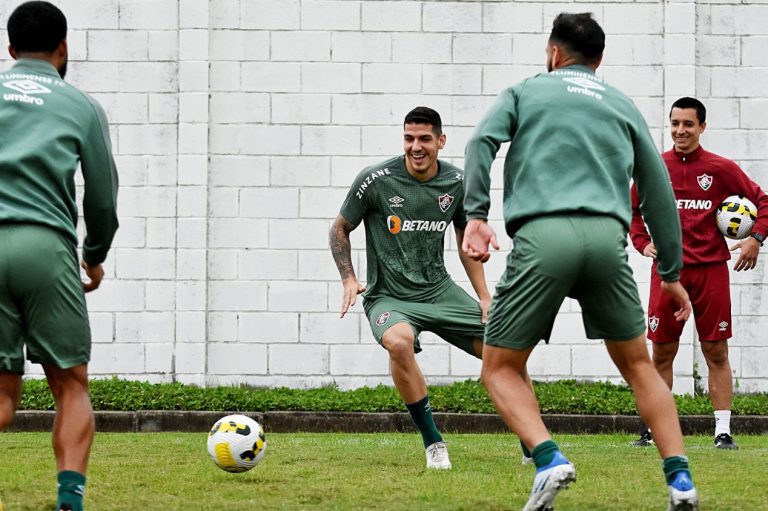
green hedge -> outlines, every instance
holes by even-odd
[[[149,410],[270,411],[335,411],[384,412],[403,411],[404,407],[395,389],[385,386],[344,391],[331,387],[304,390],[283,388],[216,387],[204,388],[176,383],[158,384],[110,379],[91,381],[91,396],[95,410]],[[543,413],[584,414],[614,414],[637,415],[632,393],[626,386],[607,383],[583,383],[570,380],[534,384]],[[437,411],[467,413],[496,413],[484,387],[478,381],[469,380],[450,385],[430,387],[429,392],[433,409]],[[26,380],[20,408],[27,410],[53,410],[53,400],[44,380]],[[734,398],[733,413],[739,415],[768,415],[768,393],[755,394],[737,394]],[[713,413],[708,396],[687,396],[676,396],[678,408],[681,415],[698,415]]]

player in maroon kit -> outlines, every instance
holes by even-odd
[[[768,232],[768,196],[734,162],[704,150],[698,141],[706,126],[706,109],[698,99],[686,97],[677,100],[672,106],[670,113],[671,134],[675,147],[662,155],[669,172],[681,220],[684,264],[680,281],[690,295],[702,352],[709,370],[708,387],[715,416],[715,447],[723,449],[738,449],[730,434],[730,410],[732,402],[732,374],[728,356],[728,339],[732,336],[728,261],[730,256],[728,247],[716,224],[716,209],[730,195],[744,195],[758,206],[758,217],[750,236],[736,243],[731,250],[741,249],[734,268],[737,272],[755,268],[760,248]],[[633,185],[632,192],[633,218],[630,234],[633,244],[643,255],[653,258],[648,316],[648,337],[653,343],[653,361],[657,370],[671,389],[673,380],[673,365],[684,324],[675,320],[673,314],[677,307],[661,290],[661,281],[656,271],[656,249],[641,216],[637,191]],[[653,445],[651,430],[645,429],[640,439],[631,444],[635,446]]]

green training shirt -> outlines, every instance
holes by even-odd
[[[643,214],[658,249],[658,274],[668,281],[677,280],[682,264],[681,229],[668,174],[653,142],[643,117],[628,97],[596,76],[589,67],[574,65],[527,79],[503,91],[477,127],[466,148],[465,171],[466,208],[468,218],[487,218],[490,202],[490,168],[501,143],[510,142],[504,166],[504,219],[510,237],[526,220],[550,214],[603,214],[615,217],[629,230],[631,221],[630,180],[637,182]]]
[[[98,264],[104,261],[118,225],[116,210],[118,178],[112,154],[106,116],[98,103],[87,95],[62,80],[52,65],[40,59],[20,59],[11,69],[0,73],[0,224],[21,223],[41,224],[63,232],[77,245],[76,227],[78,216],[74,176],[79,162],[84,181],[83,214],[87,232],[83,245],[83,259],[90,264]]]
[[[438,295],[451,285],[452,281],[444,265],[444,239],[446,230],[452,221],[461,230],[467,225],[463,207],[463,171],[448,163],[438,160],[439,170],[436,176],[425,182],[418,181],[407,172],[404,156],[399,156],[365,169],[355,179],[341,208],[340,214],[349,222],[356,226],[363,220],[365,225],[367,265],[367,289],[363,296],[370,299],[382,296],[388,296],[407,301],[426,301]]]

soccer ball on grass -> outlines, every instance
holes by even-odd
[[[207,445],[209,454],[218,467],[229,472],[238,473],[247,471],[256,466],[264,455],[267,445],[263,428],[258,422],[244,415],[228,415],[218,420],[211,429],[208,436]]]
[[[722,204],[718,207],[716,214],[718,228],[722,234],[728,238],[735,239],[744,239],[749,235],[757,218],[757,207],[748,198],[736,195],[732,195],[725,199]]]

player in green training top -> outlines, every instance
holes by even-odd
[[[674,318],[684,321],[691,313],[691,301],[678,280],[682,263],[681,229],[668,174],[639,111],[626,96],[594,74],[602,58],[606,35],[590,14],[561,14],[555,19],[546,49],[548,71],[504,90],[477,127],[466,148],[466,207],[468,219],[463,248],[476,260],[488,260],[490,244],[498,248],[494,231],[486,222],[490,201],[490,167],[502,143],[510,142],[504,166],[504,213],[506,229],[514,241],[505,272],[497,286],[486,329],[482,379],[505,422],[531,448],[537,471],[525,511],[550,509],[557,492],[575,479],[575,468],[560,452],[541,419],[536,398],[525,381],[527,359],[538,342],[549,337],[557,313],[566,295],[579,301],[587,337],[604,340],[610,356],[634,391],[639,413],[648,425],[665,436],[656,443],[663,460],[671,510],[691,510],[697,507],[697,495],[691,479],[673,396],[651,363],[644,339],[645,322],[637,288],[627,261],[627,233],[631,224],[630,179],[634,179],[641,197],[641,208],[658,250],[658,270],[664,289],[679,306]]]
[[[29,361],[42,364],[56,405],[53,436],[59,486],[55,511],[81,511],[88,459],[94,432],[94,418],[88,391],[87,365],[90,359],[91,339],[84,293],[98,288],[104,274],[102,267],[118,225],[116,211],[117,177],[105,114],[96,102],[63,80],[68,62],[66,16],[49,2],[35,1],[22,4],[8,18],[9,52],[17,62],[10,70],[0,72],[0,257],[0,430],[10,422],[20,402],[25,348]],[[74,175],[80,164],[84,183],[83,208],[87,234],[83,242],[82,266],[90,281],[81,283],[78,265],[76,224],[78,216]]]
[[[392,378],[423,438],[428,468],[450,469],[451,465],[445,445],[432,417],[425,381],[414,355],[420,351],[419,334],[423,331],[431,331],[471,355],[481,358],[485,318],[491,302],[482,265],[460,252],[460,257],[472,285],[480,300],[479,304],[451,279],[444,265],[443,253],[445,232],[452,222],[460,248],[466,221],[463,205],[463,173],[459,168],[438,159],[438,152],[444,147],[446,140],[439,114],[428,107],[417,107],[405,116],[403,138],[405,154],[365,169],[356,178],[330,231],[330,247],[341,276],[344,289],[341,317],[354,305],[357,295],[364,292],[364,308],[375,338],[389,352]],[[358,281],[351,261],[350,234],[363,221],[365,225],[367,260],[367,289]]]

